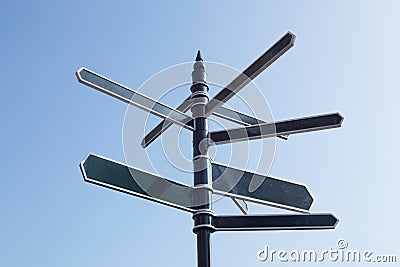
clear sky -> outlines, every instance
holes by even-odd
[[[217,233],[212,236],[212,266],[284,266],[290,263],[259,262],[257,252],[267,246],[274,250],[312,249],[319,251],[336,247],[337,240],[345,238],[352,250],[371,250],[376,255],[395,255],[400,262],[399,168],[400,60],[399,1],[197,1],[37,1],[4,1],[0,10],[1,125],[0,246],[0,266],[196,266],[195,236],[192,232],[193,222],[188,213],[83,182],[78,165],[90,151],[123,163],[122,128],[127,105],[78,83],[74,74],[79,67],[84,66],[135,89],[157,72],[173,65],[194,60],[197,49],[201,49],[204,58],[242,70],[289,30],[297,36],[295,46],[254,81],[265,95],[276,120],[340,111],[345,118],[342,128],[293,136],[286,142],[277,140],[275,159],[269,175],[307,184],[315,199],[310,212],[332,212],[341,220],[336,229],[325,231],[297,231]],[[220,202],[218,212],[239,214],[238,210],[229,202]],[[252,204],[249,212],[271,214],[282,211]],[[164,165],[165,158],[154,152],[150,157]],[[325,261],[322,265],[345,266],[351,263]],[[309,266],[309,263],[292,263],[296,266]],[[386,265],[369,262],[368,266]],[[190,93],[187,87],[182,99]]]

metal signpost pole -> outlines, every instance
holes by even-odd
[[[213,228],[211,222],[211,218],[213,214],[211,208],[211,196],[212,192],[211,181],[209,173],[210,169],[210,161],[208,153],[208,126],[207,119],[205,115],[205,107],[209,100],[208,91],[209,89],[206,83],[206,73],[200,51],[198,51],[192,74],[191,98],[192,102],[191,110],[194,120],[193,143],[193,151],[194,185],[195,190],[193,199],[196,210],[193,216],[194,224],[193,232],[197,234],[197,243],[198,267],[210,267],[210,235]]]

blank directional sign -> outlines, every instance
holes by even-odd
[[[247,68],[243,71],[243,75],[240,75],[236,78],[219,92],[206,106],[206,116],[209,116],[236,94],[243,88],[248,84],[258,75],[274,62],[294,45],[295,37],[294,33],[288,32],[269,49],[255,61]]]
[[[316,116],[283,121],[272,123],[268,123],[226,130],[211,132],[210,137],[216,144],[220,144],[243,141],[272,137],[280,135],[289,135],[308,132],[340,127],[344,118],[338,113],[329,114]]]
[[[212,176],[214,193],[248,201],[271,206],[304,213],[307,213],[313,201],[313,199],[306,186],[265,176],[226,166],[220,164],[212,163]]]
[[[243,231],[266,230],[303,230],[334,229],[338,223],[338,219],[331,214],[311,214],[307,215],[255,215],[239,216],[215,216],[212,220],[212,224],[216,231]]]
[[[190,124],[192,118],[185,114],[168,106],[127,87],[119,84],[92,71],[85,68],[81,68],[76,73],[79,82],[84,84],[109,95],[122,101],[158,116],[171,122],[175,123],[188,129],[193,131],[193,127]]]
[[[187,186],[141,170],[95,155],[89,154],[80,165],[81,170],[85,181],[91,183],[136,196],[190,212],[194,212],[194,209],[190,208],[192,205],[192,195],[193,189]]]

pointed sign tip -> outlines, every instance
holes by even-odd
[[[341,125],[343,123],[344,117],[342,114],[338,113],[337,114],[339,118],[340,122]]]
[[[81,77],[81,72],[85,70],[85,68],[83,67],[80,68],[75,72],[76,78],[77,76],[78,82],[82,83],[81,82],[83,81]]]
[[[289,31],[288,30],[287,35],[290,35],[294,43],[296,36],[293,32]]]
[[[87,171],[86,170],[88,162],[90,159],[90,158],[94,156],[93,154],[89,153],[82,161],[79,165],[80,170],[83,177],[84,181],[88,181]]]
[[[333,228],[337,228],[336,227],[340,220],[339,221],[339,217],[338,219],[334,214],[331,214],[333,218],[335,221],[334,226],[333,224]]]

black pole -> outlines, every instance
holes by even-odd
[[[211,224],[213,213],[211,209],[211,198],[212,190],[209,172],[210,161],[208,153],[208,126],[207,119],[205,115],[205,106],[208,102],[209,98],[208,93],[208,86],[206,82],[206,76],[205,67],[199,50],[198,51],[192,74],[192,79],[193,83],[191,87],[191,93],[192,105],[191,109],[194,120],[193,143],[194,188],[195,189],[194,204],[196,211],[193,216],[194,222],[193,232],[197,234],[197,245],[198,267],[210,267],[211,252],[210,243],[210,236],[213,228]]]

